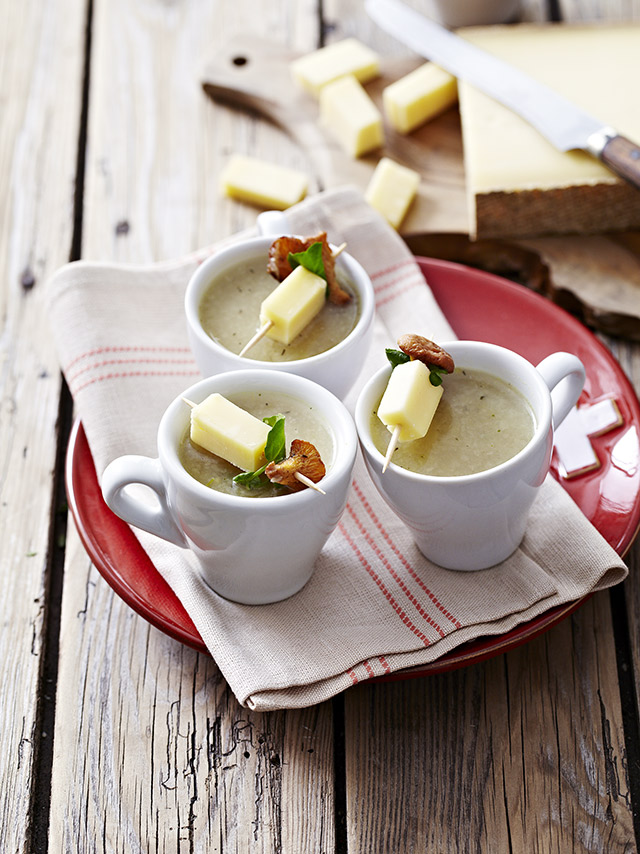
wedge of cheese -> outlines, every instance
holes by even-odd
[[[350,75],[339,79],[325,86],[320,93],[320,121],[338,141],[347,153],[354,157],[358,157],[380,147],[384,141],[382,115],[372,100],[355,77]]]
[[[235,466],[246,471],[254,471],[264,464],[264,451],[270,427],[262,421],[236,405],[217,392],[208,396],[204,401],[192,408],[191,413],[190,435],[191,441],[208,451],[226,460]]]
[[[566,233],[589,233],[640,228],[640,192],[583,151],[559,152],[527,122],[468,83],[458,81],[471,232],[476,237],[519,237]],[[640,139],[640,110],[634,107],[629,82],[640,77],[640,23],[611,24],[600,23],[596,25],[532,24],[471,28],[459,31],[466,39],[540,80],[607,125],[611,125],[631,139]]]
[[[433,386],[430,381],[430,373],[428,368],[422,361],[412,360],[394,368],[378,408],[377,416],[391,433],[399,426],[398,441],[403,442],[415,440],[426,435],[443,393],[443,386]]]
[[[400,133],[406,135],[458,102],[457,79],[433,63],[428,62],[386,87],[382,94],[384,112],[392,126]]]
[[[222,172],[220,180],[222,190],[228,196],[267,208],[283,210],[300,201],[306,194],[308,187],[308,180],[305,174],[290,168],[242,155],[233,155]]]
[[[383,157],[378,163],[370,180],[365,192],[365,199],[370,205],[381,213],[394,228],[398,229],[406,214],[408,209],[416,194],[420,181],[420,174],[396,162],[389,158]]]
[[[343,76],[350,74],[361,82],[366,82],[379,75],[379,58],[377,54],[355,38],[348,38],[319,49],[292,62],[291,69],[294,79],[304,88],[317,97],[324,86]]]
[[[260,313],[260,324],[273,323],[266,336],[288,345],[321,310],[325,304],[327,283],[323,278],[314,274],[302,266],[298,266],[262,302]]]

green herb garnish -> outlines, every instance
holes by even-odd
[[[430,376],[429,378],[432,385],[436,387],[442,385],[442,378],[447,372],[446,370],[440,367],[432,365],[428,365],[430,372]]]
[[[388,359],[393,369],[400,364],[410,361],[410,356],[400,350],[391,348],[386,348],[385,352]]]
[[[386,355],[393,369],[400,364],[410,361],[410,356],[402,351],[397,349],[389,348],[385,348]],[[447,373],[445,369],[434,365],[427,365],[430,372],[429,380],[432,385],[436,387],[442,385],[442,375]]]
[[[318,241],[313,243],[305,251],[294,253],[288,253],[288,260],[293,271],[297,266],[302,266],[316,275],[326,280],[327,278],[324,263],[322,257],[322,243]]]
[[[264,474],[268,464],[272,462],[278,462],[286,457],[285,434],[285,419],[283,415],[276,415],[263,418],[263,422],[272,428],[268,433],[265,448],[265,455],[266,463],[257,470],[252,472],[244,472],[233,477],[233,482],[251,489],[268,482],[268,478]]]

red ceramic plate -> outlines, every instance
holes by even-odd
[[[594,402],[606,397],[615,398],[623,418],[622,426],[592,440],[601,464],[598,469],[570,480],[559,477],[555,459],[552,471],[585,514],[618,553],[623,555],[632,544],[640,523],[640,405],[634,391],[617,361],[595,337],[570,315],[536,293],[499,277],[445,261],[417,258],[441,308],[460,338],[483,340],[506,346],[536,363],[550,353],[560,349],[575,353],[586,366],[587,380],[581,403]],[[81,423],[75,423],[67,453],[66,481],[69,504],[85,548],[99,571],[119,596],[146,620],[170,636],[198,650],[208,652],[186,611],[140,546],[128,525],[113,514],[103,501],[92,458]],[[430,664],[386,678],[405,678],[457,668],[493,656],[525,642],[562,620],[585,600],[581,600],[549,611],[501,636],[482,638],[464,646]]]

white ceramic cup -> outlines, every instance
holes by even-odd
[[[370,434],[370,420],[389,379],[391,367],[383,368],[370,379],[359,395],[355,414],[357,430],[369,473],[382,497],[409,528],[421,552],[432,561],[448,569],[469,570],[484,569],[505,560],[519,545],[524,535],[529,509],[549,470],[553,447],[553,431],[578,401],[585,379],[584,367],[576,356],[562,352],[552,354],[535,367],[516,352],[488,343],[472,341],[455,341],[442,345],[452,356],[457,367],[475,368],[499,377],[519,390],[532,407],[536,424],[533,436],[524,449],[507,461],[486,471],[462,476],[441,477],[418,474],[391,463],[383,475],[384,455],[375,447]]]
[[[372,283],[364,268],[346,251],[341,253],[336,263],[345,270],[357,293],[360,303],[360,315],[355,326],[348,336],[327,351],[303,359],[278,362],[262,361],[239,356],[212,339],[202,327],[199,317],[199,306],[205,292],[215,277],[241,261],[262,252],[267,263],[268,249],[275,236],[290,234],[290,230],[285,216],[279,212],[269,212],[258,216],[258,226],[264,235],[239,242],[214,254],[200,265],[189,281],[185,295],[185,309],[190,345],[201,374],[208,376],[221,372],[251,368],[260,368],[297,374],[320,384],[342,399],[350,389],[358,376],[372,340],[375,301]]]
[[[158,459],[131,455],[118,458],[107,466],[102,479],[103,496],[108,506],[126,522],[179,546],[191,549],[198,559],[201,575],[211,588],[225,598],[245,604],[263,604],[287,598],[301,589],[311,576],[316,560],[344,510],[357,448],[357,437],[353,420],[342,403],[330,392],[305,378],[280,372],[251,369],[246,371],[226,373],[200,381],[184,392],[184,397],[198,403],[214,392],[230,394],[239,390],[260,392],[265,396],[271,391],[283,392],[313,406],[324,422],[333,443],[333,458],[325,461],[327,472],[322,481],[324,495],[310,488],[275,497],[245,497],[221,493],[202,484],[186,472],[178,458],[177,447],[189,424],[190,410],[179,396],[171,403],[162,417],[157,434]],[[127,490],[132,484],[141,484],[153,491],[158,501],[148,502],[138,489]],[[296,437],[287,435],[287,446]]]

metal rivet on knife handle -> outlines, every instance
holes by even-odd
[[[603,139],[597,148],[589,146],[592,151],[602,162],[619,175],[640,189],[640,147],[623,136],[614,132]]]

